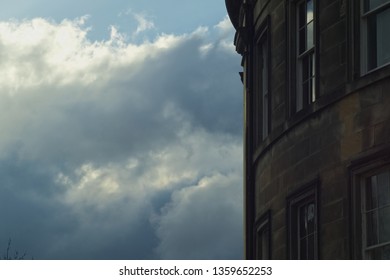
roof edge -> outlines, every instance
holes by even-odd
[[[237,30],[239,26],[239,13],[242,0],[225,0],[225,3],[229,17],[235,29]]]

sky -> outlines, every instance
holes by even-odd
[[[0,257],[4,255],[10,238],[13,250],[27,253],[26,258],[49,259],[243,259],[242,123],[242,86],[239,78],[240,60],[233,46],[234,30],[227,16],[224,0],[147,0],[65,0],[52,1],[46,0],[2,0],[0,7]]]

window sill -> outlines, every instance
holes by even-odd
[[[390,63],[384,65],[374,69],[364,74],[363,74],[359,77],[354,78],[351,82],[347,84],[346,88],[346,92],[349,93],[359,90],[374,83],[386,78],[390,77]]]

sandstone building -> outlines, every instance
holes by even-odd
[[[236,30],[234,42],[238,53],[242,55],[245,122],[244,127],[245,159],[244,163],[245,227],[245,254],[247,259],[390,259],[390,32],[390,1],[384,0],[226,0],[226,6],[231,20]]]

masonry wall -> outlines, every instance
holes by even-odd
[[[307,183],[316,179],[319,181],[319,259],[351,259],[351,227],[349,167],[352,161],[362,153],[390,144],[390,82],[389,75],[375,75],[358,81],[350,80],[348,62],[351,55],[347,49],[350,45],[348,29],[348,1],[338,0],[329,0],[317,1],[317,26],[318,78],[319,99],[313,104],[310,112],[297,120],[288,116],[287,47],[288,34],[286,24],[287,1],[259,1],[254,11],[254,18],[260,22],[269,14],[271,18],[271,87],[272,129],[269,137],[253,155],[246,155],[254,158],[252,167],[255,198],[255,221],[270,209],[272,216],[272,259],[287,259],[287,241],[286,198]]]
[[[320,202],[319,225],[320,259],[350,259],[349,248],[349,227],[350,223],[349,214],[349,181],[348,166],[357,155],[390,143],[390,96],[386,93],[390,92],[390,79],[387,78],[348,95],[337,103],[322,110],[310,116],[306,121],[302,122],[289,131],[266,153],[260,158],[255,166],[256,174],[256,216],[260,217],[267,209],[272,209],[272,255],[274,259],[286,259],[286,197],[306,183],[318,178],[320,182]]]

